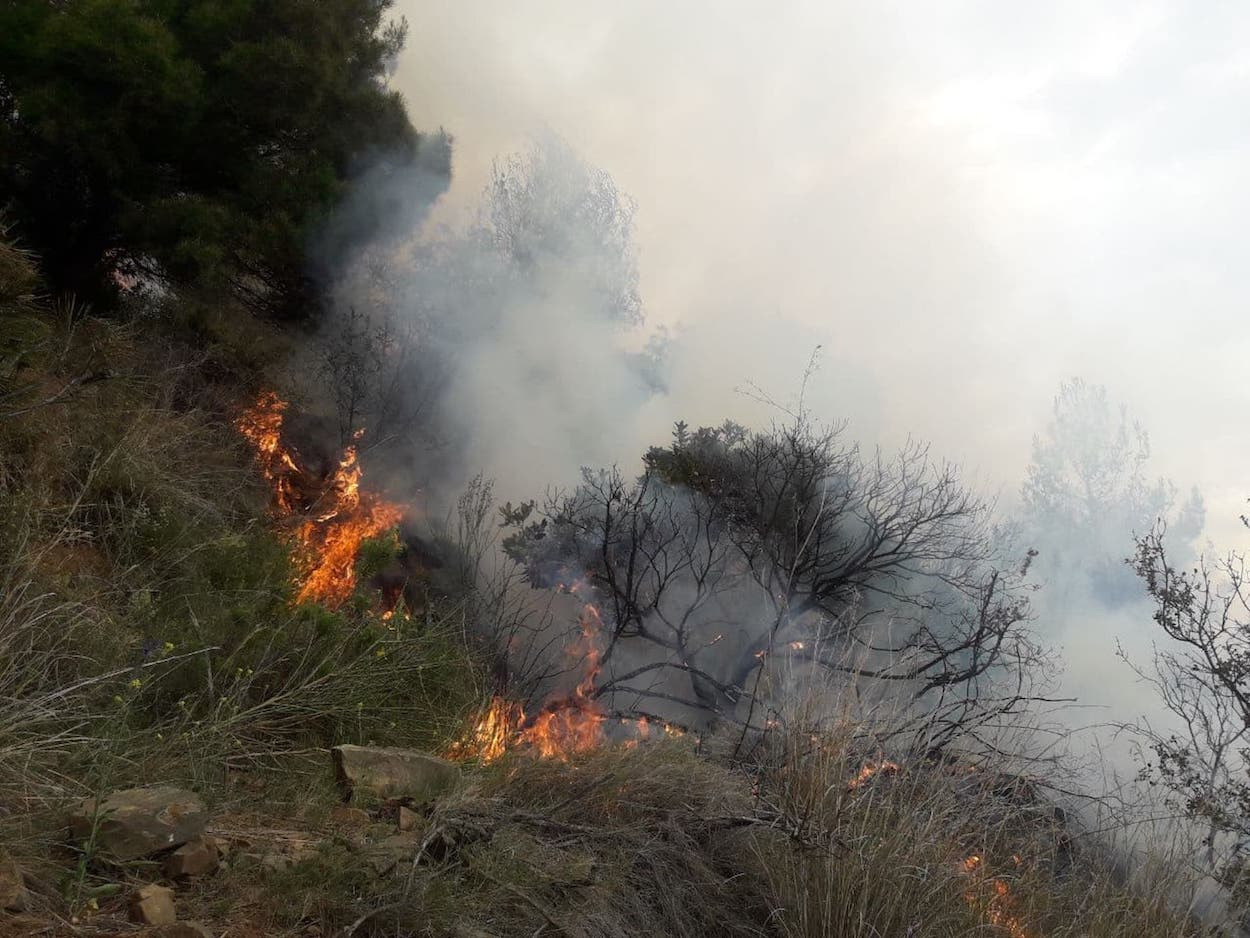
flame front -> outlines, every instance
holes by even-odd
[[[446,756],[455,759],[475,758],[483,762],[492,762],[510,749],[525,749],[543,758],[563,759],[598,748],[606,741],[605,727],[611,721],[631,730],[635,737],[625,743],[632,746],[651,735],[651,723],[647,718],[614,720],[605,711],[596,694],[596,682],[601,670],[603,628],[599,608],[586,602],[579,617],[579,635],[564,652],[571,668],[580,668],[581,676],[573,691],[549,699],[534,716],[528,717],[520,703],[496,696],[466,735],[447,749]],[[669,736],[684,735],[684,730],[664,723],[664,733]]]
[[[346,447],[334,473],[324,481],[313,480],[282,442],[281,433],[287,405],[275,392],[266,391],[239,418],[235,425],[254,448],[262,471],[272,488],[274,508],[280,519],[299,519],[293,533],[299,545],[296,557],[302,581],[296,602],[317,601],[334,608],[350,597],[356,586],[355,562],[364,540],[379,535],[403,519],[403,508],[359,489],[362,476],[356,444]],[[364,431],[356,431],[357,441]]]
[[[853,790],[862,786],[880,774],[887,775],[893,775],[899,771],[898,763],[888,760],[881,759],[864,764],[856,775],[847,781],[847,788]]]
[[[964,898],[970,906],[980,909],[987,922],[1003,930],[1012,938],[1036,938],[1034,934],[1012,910],[1015,900],[1011,892],[1009,883],[1003,878],[987,874],[982,855],[972,854],[961,861],[961,872],[976,881],[976,888],[965,893]],[[1013,859],[1019,866],[1020,858],[1013,855]]]

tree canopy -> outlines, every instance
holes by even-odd
[[[175,283],[227,283],[253,303],[283,313],[306,310],[312,286],[304,252],[311,234],[337,200],[353,168],[373,153],[414,152],[418,142],[399,95],[385,86],[387,66],[403,45],[405,25],[387,20],[390,0],[193,0],[21,0],[0,7],[0,205],[7,205],[20,236],[42,255],[49,285],[99,299],[127,276],[144,275]]]
[[[1022,491],[1022,520],[1029,543],[1038,549],[1038,571],[1064,598],[1089,595],[1111,605],[1138,599],[1141,589],[1125,560],[1132,552],[1133,538],[1150,530],[1161,518],[1167,521],[1174,551],[1198,538],[1205,520],[1201,496],[1195,489],[1179,504],[1177,487],[1166,478],[1151,479],[1147,473],[1151,453],[1149,438],[1144,428],[1130,417],[1125,407],[1113,404],[1105,388],[1076,379],[1062,383],[1053,405],[1053,418],[1043,435],[1034,438],[1033,457]]]

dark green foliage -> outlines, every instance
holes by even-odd
[[[384,20],[392,0],[76,0],[67,4],[22,0],[0,7],[0,204],[11,203],[21,237],[41,253],[50,285],[99,299],[117,288],[112,275],[148,274],[180,283],[227,283],[252,303],[280,313],[307,314],[314,284],[303,257],[310,236],[340,196],[347,179],[359,162],[381,152],[411,156],[418,144],[399,95],[382,84],[387,65],[403,44],[404,26]]]

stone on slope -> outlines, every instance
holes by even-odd
[[[20,867],[10,858],[0,852],[0,909],[11,912],[20,912],[25,910],[27,906],[27,893]]]
[[[131,919],[138,923],[148,925],[172,925],[177,921],[172,889],[154,884],[150,884],[139,888],[131,897],[130,908]]]
[[[419,839],[415,833],[398,833],[366,846],[361,851],[361,855],[378,876],[382,876],[392,872],[396,867],[413,859],[419,846]]]
[[[165,858],[163,868],[166,876],[172,879],[199,876],[214,872],[218,868],[220,856],[217,844],[210,836],[200,836],[189,841],[176,849]]]
[[[93,823],[98,823],[96,834],[96,847],[122,861],[142,858],[183,844],[203,834],[207,817],[203,803],[194,793],[174,787],[161,786],[115,791],[97,803],[95,799],[87,799],[70,815],[70,831],[75,840],[85,843],[91,839]]]
[[[454,785],[459,777],[459,769],[452,763],[427,753],[406,749],[341,745],[331,750],[339,782],[350,793],[364,792],[379,799],[410,799],[417,803],[432,800]]]
[[[369,813],[362,809],[345,805],[335,805],[330,812],[330,820],[339,826],[358,828],[366,827],[373,822]]]
[[[402,832],[410,832],[415,830],[419,826],[421,818],[417,813],[402,805],[398,808],[397,823],[398,830]]]

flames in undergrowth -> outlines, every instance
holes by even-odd
[[[284,444],[281,433],[288,404],[274,392],[265,392],[239,417],[236,426],[253,447],[262,470],[271,487],[275,513],[290,525],[298,544],[296,559],[302,573],[297,601],[314,600],[334,608],[351,596],[356,584],[355,564],[362,543],[396,525],[405,516],[402,507],[361,489],[362,474],[356,444],[364,431],[357,431],[352,445],[345,448],[335,470],[325,479],[317,479],[301,464],[297,453]],[[548,699],[535,714],[527,714],[521,703],[496,696],[469,731],[446,752],[451,758],[493,761],[510,749],[524,748],[544,758],[565,758],[603,745],[608,724],[627,730],[632,742],[648,737],[653,729],[648,719],[617,719],[607,713],[595,690],[601,667],[603,626],[597,606],[588,602],[582,606],[577,636],[565,650],[567,672],[580,674],[574,689]],[[579,581],[558,591],[575,595],[588,587]],[[682,730],[661,723],[663,733],[674,736]],[[388,620],[394,610],[382,614]]]
[[[296,602],[313,600],[335,608],[351,596],[356,584],[355,564],[362,543],[396,525],[405,516],[402,507],[360,489],[362,474],[356,446],[364,431],[357,430],[353,443],[345,448],[334,471],[326,478],[317,478],[301,466],[293,451],[282,442],[282,428],[288,404],[273,391],[264,392],[240,417],[235,425],[253,447],[263,472],[272,487],[274,510],[281,519],[290,523],[298,545],[296,559],[302,581]]]
[[[1013,893],[1007,879],[990,871],[983,854],[974,852],[957,861],[957,872],[969,883],[963,893],[963,900],[981,915],[984,921],[1002,931],[1010,938],[1038,938],[1039,933],[1026,925],[1020,914],[1018,896]],[[895,779],[903,770],[899,763],[879,757],[874,760],[865,762],[856,774],[847,779],[847,791],[859,789],[877,780]],[[971,765],[953,765],[950,770],[958,774],[977,773],[978,769]],[[1011,860],[1017,869],[1025,865],[1020,855],[1012,855]]]
[[[988,873],[982,855],[973,854],[963,859],[961,872],[973,881],[974,888],[964,893],[964,898],[972,907],[980,909],[986,921],[1004,931],[1012,938],[1035,938],[1036,933],[1030,930],[1014,912],[1013,907],[1016,903],[1008,882],[1003,878]],[[1014,863],[1018,866],[1022,863],[1020,857],[1013,856]]]
[[[880,759],[876,761],[865,763],[856,775],[847,781],[847,788],[852,790],[857,789],[878,776],[891,776],[897,773],[900,767],[898,763],[888,760]]]
[[[446,754],[452,759],[477,759],[483,762],[494,761],[511,749],[523,749],[544,758],[562,759],[597,748],[605,742],[609,723],[633,734],[626,746],[651,736],[652,724],[647,718],[631,719],[614,717],[608,714],[596,693],[596,682],[601,670],[603,625],[598,607],[592,603],[585,603],[579,617],[578,637],[564,650],[569,670],[580,672],[580,677],[572,692],[551,697],[534,715],[527,715],[521,703],[497,695],[462,739],[451,745]],[[669,724],[659,724],[666,735],[681,735],[683,731]]]

